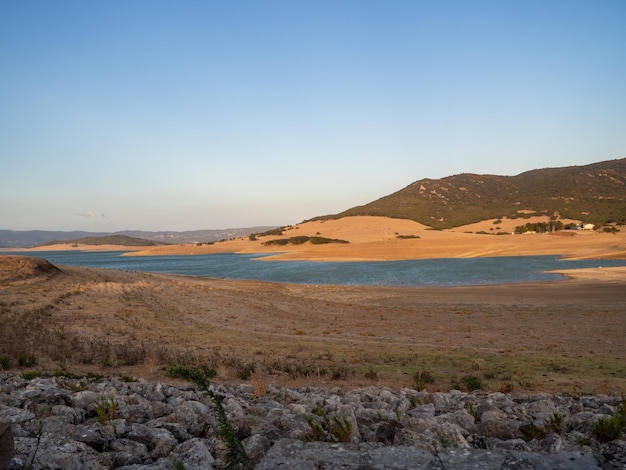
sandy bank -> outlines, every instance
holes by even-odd
[[[281,253],[264,260],[316,260],[321,261],[392,260],[505,256],[555,255],[572,258],[607,258],[626,259],[626,231],[613,234],[590,231],[564,231],[553,234],[510,235],[515,226],[529,222],[548,220],[538,217],[517,220],[487,221],[452,230],[436,231],[414,221],[379,217],[348,217],[343,219],[302,223],[285,229],[282,236],[259,236],[254,240],[242,238],[209,244],[160,246],[134,252],[130,255],[168,255],[201,254],[231,252],[238,253]],[[289,238],[297,236],[318,236],[349,241],[349,244],[333,244],[316,245],[305,243],[300,245],[266,246],[265,242],[281,238]]]
[[[607,268],[600,267],[596,268],[590,268],[552,271],[566,276],[572,279],[602,281],[626,282],[626,267],[615,267]]]

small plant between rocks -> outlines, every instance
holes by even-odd
[[[546,422],[546,428],[552,432],[557,434],[561,432],[562,428],[563,422],[566,416],[563,414],[556,412],[554,412]]]
[[[185,379],[195,384],[212,399],[216,407],[218,422],[219,434],[227,449],[225,470],[243,470],[252,468],[252,463],[238,437],[235,429],[230,421],[222,404],[223,398],[210,389],[210,384],[209,377],[211,369],[205,370],[201,368],[189,366],[174,365],[167,368],[165,372],[167,376]]]
[[[311,440],[315,441],[348,443],[352,433],[352,423],[344,416],[333,415],[331,419],[321,405],[317,404],[313,411],[313,415],[306,419],[312,431]]]
[[[105,424],[116,418],[118,404],[114,396],[107,397],[103,396],[98,402],[94,404],[94,409],[96,413],[100,424]]]
[[[606,443],[615,440],[620,439],[626,431],[626,396],[622,396],[622,401],[616,413],[609,417],[601,417],[594,423],[591,429],[591,433],[596,440],[601,443]]]

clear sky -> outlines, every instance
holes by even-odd
[[[626,0],[423,1],[415,0],[122,1],[4,0],[0,4],[0,228],[20,230],[185,230],[291,224],[373,201],[422,178],[437,178],[465,172],[513,175],[535,168],[581,165],[626,156]]]

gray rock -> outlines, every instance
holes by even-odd
[[[0,420],[5,422],[16,423],[23,423],[35,419],[35,415],[27,410],[11,407],[7,407],[9,408],[0,409]]]
[[[5,469],[9,464],[13,458],[14,452],[14,438],[13,433],[11,427],[11,423],[5,421],[0,423],[0,469]]]
[[[166,429],[149,427],[145,425],[137,423],[133,423],[127,427],[127,432],[125,437],[136,441],[145,444],[151,452],[151,457],[154,458],[165,457],[175,448],[178,442],[174,436],[168,431]]]
[[[567,417],[566,417],[564,421],[563,426],[567,429],[575,430],[584,433],[588,433],[592,427],[593,423],[598,415],[591,411],[583,411]]]
[[[398,446],[393,447],[386,447],[376,448],[366,453],[368,460],[362,468],[379,469],[383,469],[406,470],[418,468],[426,468],[434,470],[438,468],[438,460],[436,456],[430,453],[412,447]]]
[[[252,462],[258,462],[267,452],[271,446],[271,442],[262,434],[255,434],[245,439],[244,439],[242,443],[246,452],[246,453]]]
[[[85,412],[83,409],[77,408],[71,406],[63,405],[54,405],[51,410],[52,415],[57,416],[61,418],[66,422],[70,424],[77,424],[83,422],[85,419]]]
[[[37,420],[30,423],[22,430],[33,434],[40,434],[54,437],[63,436],[73,436],[74,432],[74,426],[66,421],[63,417],[57,416],[52,416],[41,420]],[[27,437],[26,435],[21,437]]]
[[[15,438],[15,455],[29,467],[31,461],[33,470],[45,469],[50,470],[104,470],[111,468],[111,461],[108,455],[97,452],[84,443],[67,439],[25,438]]]
[[[90,424],[79,425],[74,428],[74,440],[85,443],[91,447],[100,451],[104,451],[108,449],[110,443],[120,435],[124,433],[125,428],[125,424],[124,420],[117,420],[117,427],[112,423],[102,424],[98,422],[94,422]],[[118,433],[118,427],[121,432]]]
[[[486,447],[492,450],[500,450],[523,451],[530,451],[530,447],[528,445],[524,440],[520,439],[513,439],[505,440],[493,439],[488,441]]]
[[[600,446],[591,433],[593,422],[620,411],[621,398],[602,396],[566,397],[545,394],[525,395],[452,391],[447,393],[371,387],[347,391],[309,387],[291,389],[270,385],[262,397],[255,396],[250,385],[211,384],[213,391],[222,397],[225,410],[249,458],[261,468],[358,468],[362,469],[405,468],[498,468],[513,470],[552,468],[585,468],[624,469],[626,464],[626,442],[618,440]],[[127,383],[117,379],[87,380],[40,378],[29,381],[7,374],[0,374],[0,420],[9,423],[14,442],[15,455],[8,465],[13,470],[29,467],[66,468],[171,469],[178,460],[186,468],[212,468],[224,465],[228,449],[220,436],[216,409],[212,399],[189,384],[171,385],[141,381]],[[335,417],[350,424],[349,443],[338,443],[341,429],[327,429],[319,437],[330,442],[310,442],[314,434],[308,422],[312,418],[325,427],[333,424]],[[107,417],[97,416],[96,407],[115,403]],[[320,407],[326,414],[326,419],[312,413]]]
[[[434,403],[428,403],[423,405],[419,405],[411,409],[407,412],[410,416],[423,417],[434,417],[436,408]]]
[[[109,454],[114,468],[116,468],[130,465],[141,464],[145,461],[150,458],[150,454],[146,445],[136,441],[122,438],[123,439],[116,439],[110,442],[109,443]]]
[[[491,407],[491,408],[481,411],[480,416],[480,422],[484,424],[495,421],[498,422],[506,418],[507,413],[503,410],[496,407]]]
[[[74,394],[73,398],[74,402],[74,407],[79,408],[84,410],[90,414],[95,414],[94,405],[104,397],[101,393],[91,390],[84,390],[78,392]]]
[[[600,470],[600,468],[592,455],[579,453],[563,453],[548,455],[526,452],[512,452],[508,457],[505,463],[501,466],[501,470]]]
[[[410,447],[394,447],[380,448],[349,444],[336,444],[317,442],[307,443],[295,440],[281,440],[274,445],[263,460],[256,466],[256,470],[284,469],[297,470],[317,470],[321,468],[330,470],[349,469],[409,469],[424,468],[437,460],[433,455]]]
[[[377,425],[374,438],[375,442],[382,443],[386,445],[393,445],[395,440],[396,432],[403,426],[400,422],[396,420],[392,420],[390,421],[385,421]]]
[[[193,430],[187,427],[180,423],[164,422],[160,427],[170,432],[175,438],[179,442],[183,442],[193,438],[195,434],[192,434]],[[202,433],[201,429],[200,428],[195,435]]]
[[[601,448],[596,457],[600,466],[605,470],[621,470],[626,469],[626,441],[622,440],[616,440],[606,444]]]
[[[518,425],[518,423],[504,420],[493,420],[493,419],[486,422],[481,422],[478,427],[478,431],[482,436],[491,437],[503,440],[517,439],[522,437],[522,433]]]
[[[506,454],[492,451],[475,449],[446,449],[437,453],[438,460],[441,464],[441,469],[468,469],[491,470],[501,470],[503,465],[506,460]]]
[[[122,417],[130,422],[143,422],[151,419],[154,417],[151,402],[137,393],[134,393],[119,400],[118,401],[119,405],[118,414]]]
[[[443,448],[457,448],[466,449],[471,447],[463,435],[459,426],[450,422],[444,422],[442,423],[438,423],[427,430],[428,435],[431,437],[436,449]]]
[[[468,432],[472,432],[476,429],[474,417],[465,409],[463,409],[448,413],[442,414],[436,417],[437,422],[451,422],[458,425],[463,429],[468,430]]]
[[[229,417],[235,418],[244,416],[244,412],[243,408],[239,402],[235,399],[231,397],[224,399],[222,403],[225,410]]]
[[[168,421],[173,422],[177,422],[186,428],[190,434],[199,434],[203,428],[208,416],[211,412],[210,408],[206,405],[197,401],[185,401],[176,407],[174,413],[169,416]]]
[[[214,467],[215,460],[212,455],[210,449],[205,440],[197,438],[192,438],[176,447],[172,453],[177,456],[175,460],[180,461],[184,466],[185,470],[210,470]]]
[[[404,470],[409,469],[426,469],[433,470],[449,468],[462,468],[499,469],[504,462],[506,457],[485,451],[473,450],[445,450],[436,455],[413,447],[400,446],[388,447],[374,447],[363,444],[357,445],[352,444],[304,443],[300,441],[282,440],[275,444],[265,457],[255,468],[261,470],[282,468],[296,470],[321,469],[376,469]]]

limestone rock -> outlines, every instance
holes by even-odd
[[[626,464],[626,441],[618,440],[603,444],[596,441],[591,430],[598,418],[621,412],[621,398],[606,396],[510,395],[499,393],[452,391],[448,393],[371,387],[346,391],[336,388],[305,387],[292,389],[269,385],[264,396],[255,396],[250,385],[212,384],[213,393],[220,397],[228,418],[249,459],[259,468],[394,469],[494,468],[505,470],[585,468],[624,469]],[[219,432],[220,426],[213,400],[189,384],[172,385],[145,381],[127,382],[117,379],[36,378],[28,381],[12,374],[0,374],[0,448],[0,470],[44,469],[92,469],[147,470],[170,469],[177,465],[188,469],[217,468],[224,465],[228,449]],[[323,429],[313,430],[314,421]]]
[[[10,422],[2,421],[4,422],[0,422],[0,470],[4,469],[8,466],[12,459],[14,454],[14,438]]]

